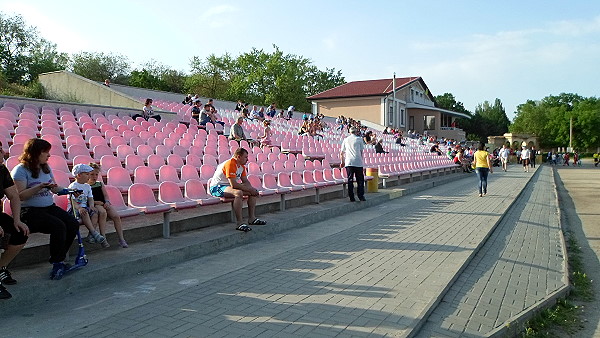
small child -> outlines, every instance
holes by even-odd
[[[263,135],[259,137],[260,141],[262,147],[269,146],[271,146],[272,140],[271,141],[272,132],[270,126],[271,121],[269,120],[264,120],[263,122],[264,132],[263,130]]]
[[[98,181],[98,176],[101,171],[101,167],[95,163],[90,163],[89,165],[93,170],[89,175],[88,185],[90,185],[94,201],[94,205],[98,213],[98,221],[101,234],[105,236],[107,217],[113,221],[115,229],[119,238],[119,245],[123,248],[128,248],[128,245],[124,238],[122,225],[120,217],[117,211],[112,206],[107,198],[108,195],[102,181]]]
[[[99,243],[104,249],[110,246],[105,237],[103,236],[95,230],[94,225],[98,221],[98,217],[96,211],[93,207],[93,197],[90,185],[88,184],[90,173],[94,170],[88,165],[82,164],[78,164],[73,167],[72,172],[73,175],[77,180],[69,185],[69,189],[80,190],[84,192],[80,193],[72,194],[70,198],[71,199],[67,211],[73,213],[73,207],[75,207],[74,215],[89,231],[87,239],[90,243]]]

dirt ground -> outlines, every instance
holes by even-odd
[[[584,159],[582,167],[575,167],[557,166],[556,168],[559,202],[566,229],[574,233],[581,248],[586,273],[593,282],[596,298],[593,302],[581,303],[584,307],[585,322],[583,330],[579,331],[574,335],[578,337],[600,337],[600,202],[600,166],[594,167],[592,159]]]

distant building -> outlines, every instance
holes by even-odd
[[[394,79],[385,79],[350,82],[306,98],[312,103],[312,110],[313,114],[321,113],[327,116],[336,117],[340,115],[362,121],[366,120],[384,126],[414,131],[422,134],[426,132],[431,135],[462,140],[465,139],[465,132],[456,125],[456,118],[469,118],[468,115],[439,108],[435,106],[435,99],[421,77],[395,78],[395,96],[394,92]]]

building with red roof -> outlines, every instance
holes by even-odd
[[[436,107],[435,98],[421,77],[406,77],[402,78],[371,80],[350,82],[327,90],[307,98],[312,104],[312,110],[314,114],[320,113],[327,116],[336,117],[341,115],[362,121],[368,121],[385,127],[396,128],[434,135],[461,140],[466,138],[464,131],[457,127],[455,120],[460,117],[469,119],[468,115]]]

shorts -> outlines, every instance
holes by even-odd
[[[95,210],[90,208],[91,207],[84,207],[88,213],[88,214],[91,218],[96,212]],[[80,223],[81,221],[81,216],[80,214],[76,209],[74,213],[75,214],[74,216]],[[72,214],[73,214],[73,210],[71,209],[69,209],[68,212]]]
[[[212,196],[219,197],[223,197],[225,190],[226,187],[228,187],[228,185],[216,185],[210,187],[210,193]]]

